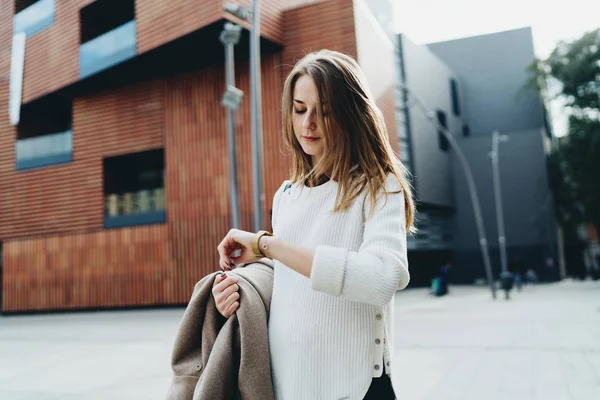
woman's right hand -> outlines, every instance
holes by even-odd
[[[215,300],[217,310],[226,318],[228,318],[239,308],[239,285],[238,287],[239,278],[233,275],[228,275],[223,273],[216,276],[213,284],[212,293]]]

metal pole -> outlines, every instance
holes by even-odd
[[[403,83],[398,84],[412,97],[415,102],[421,109],[432,123],[446,138],[453,150],[456,154],[466,177],[479,237],[479,242],[487,278],[492,296],[495,300],[496,296],[496,289],[492,271],[487,239],[480,207],[480,203],[474,179],[471,170],[462,150],[456,141],[453,135],[450,134],[448,130],[439,124],[432,110],[419,98]]]
[[[230,197],[232,220],[232,227],[237,229],[241,228],[239,201],[238,195],[236,151],[235,136],[235,109],[227,107],[228,127],[228,140],[229,162]],[[226,78],[226,85],[229,87],[235,87],[234,43],[226,43],[225,48]]]
[[[253,192],[254,218],[254,231],[258,231],[262,229],[263,225],[263,213],[264,197],[262,187],[262,117],[261,97],[260,48],[260,0],[253,0],[252,5],[252,17],[250,41],[250,80],[251,102],[251,138],[252,160]]]
[[[492,154],[491,152],[492,164],[493,180],[496,214],[498,235],[498,239],[500,255],[502,272],[508,272],[507,264],[506,242],[504,226],[503,209],[501,194],[501,188],[499,168],[499,148],[500,136],[498,131],[494,131],[492,135]]]
[[[479,241],[483,259],[488,282],[493,298],[496,299],[496,289],[492,271],[487,239],[480,207],[480,203],[474,179],[472,173],[465,156],[452,135],[448,133],[444,128],[442,131],[448,140],[456,154],[463,169],[466,176],[476,222],[476,224],[479,236]]]
[[[566,272],[565,254],[564,247],[564,235],[563,230],[561,225],[557,221],[557,225],[558,249],[558,253],[559,275],[561,280],[566,278],[567,275]]]

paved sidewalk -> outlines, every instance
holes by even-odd
[[[492,301],[485,288],[471,287],[451,288],[451,294],[443,298],[433,298],[424,290],[408,290],[397,294],[396,356],[404,382],[399,399],[420,400],[521,400],[600,400],[600,282],[564,282],[525,289],[508,302],[502,299]],[[170,380],[170,350],[184,309],[0,317],[0,400],[163,399]]]
[[[414,400],[438,399],[451,400],[600,400],[600,283],[567,281],[557,284],[526,288],[520,293],[514,293],[512,301],[492,300],[486,291],[457,290],[446,298],[403,305],[402,293],[397,297],[396,353],[400,362],[404,385],[402,398]]]

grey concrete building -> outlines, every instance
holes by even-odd
[[[413,175],[413,183],[418,201],[417,224],[419,231],[407,239],[412,265],[411,272],[413,284],[419,285],[426,284],[442,263],[447,262],[451,257],[453,245],[453,217],[455,206],[451,152],[447,142],[429,119],[428,110],[434,111],[436,120],[446,125],[451,132],[460,132],[464,123],[464,114],[461,106],[462,100],[460,78],[427,47],[417,45],[404,35],[398,37],[399,89],[397,102],[400,106],[397,113],[399,140],[402,159]],[[427,110],[420,106],[420,102],[426,103]]]
[[[508,258],[509,262],[521,261],[523,266],[533,268],[542,279],[552,280],[557,278],[556,230],[546,172],[544,145],[549,135],[542,104],[534,92],[526,88],[528,64],[534,59],[532,33],[530,27],[498,33],[418,46],[401,34],[399,42],[400,81],[436,115],[438,121],[448,128],[466,155],[477,185],[494,270],[497,275],[500,265],[491,160],[492,133],[495,129],[506,138],[499,145],[499,166]],[[415,184],[420,214],[425,223],[409,246],[412,271],[416,271],[415,284],[424,284],[445,260],[453,261],[452,275],[454,282],[468,283],[485,276],[471,200],[464,174],[452,151],[437,133],[435,127],[411,97],[400,90],[399,126],[401,138],[408,145],[410,165],[415,176]],[[441,230],[443,241],[437,240]]]

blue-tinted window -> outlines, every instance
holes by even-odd
[[[69,130],[64,132],[56,133],[30,138],[17,140],[15,145],[16,159],[16,170],[23,170],[67,163],[72,161],[72,131]]]
[[[136,25],[135,21],[131,21],[80,46],[80,77],[85,78],[133,57],[136,55]]]
[[[55,0],[41,0],[37,1],[15,1],[15,15],[13,21],[13,29],[14,33],[25,33],[27,37],[29,37],[45,29],[54,23],[55,7]]]

